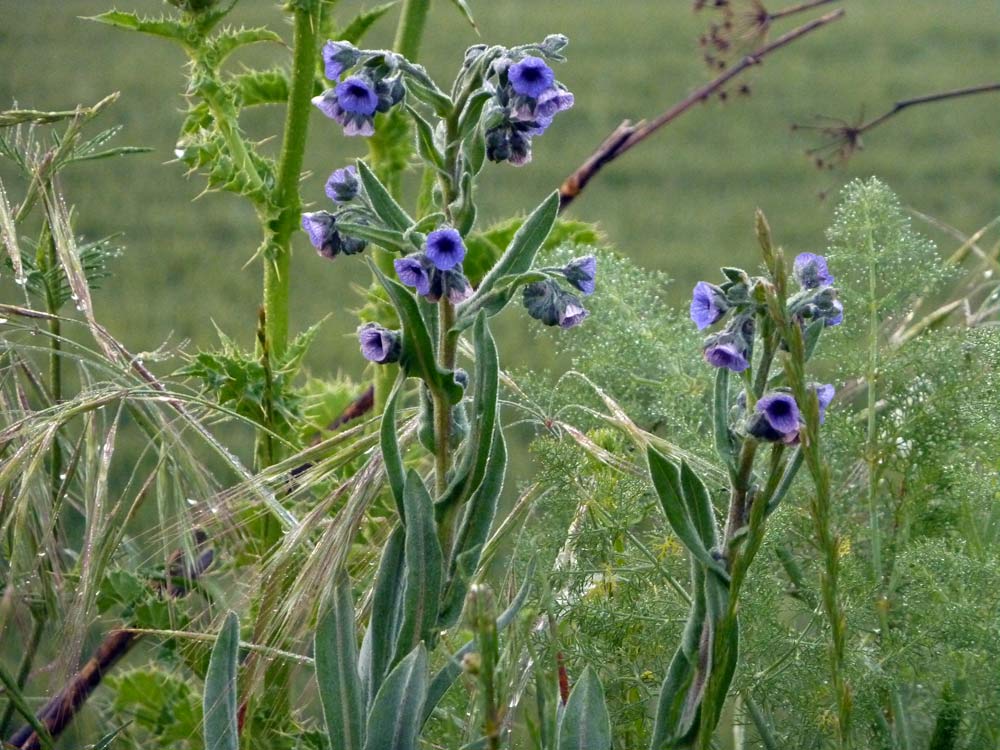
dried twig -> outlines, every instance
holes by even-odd
[[[125,656],[142,636],[141,632],[120,629],[109,632],[90,658],[61,691],[48,702],[37,714],[38,720],[45,726],[52,738],[57,738],[72,721],[84,703],[99,685],[103,677],[121,658]],[[199,530],[196,534],[197,547],[195,560],[186,560],[181,550],[175,551],[168,562],[165,579],[161,585],[161,591],[171,598],[181,598],[187,594],[192,583],[200,577],[212,563],[214,556],[213,549],[204,548],[207,537]],[[9,745],[20,750],[39,750],[41,746],[39,736],[30,725],[26,725],[8,740]]]
[[[996,82],[939,92],[896,101],[890,109],[875,117],[852,124],[843,119],[821,116],[820,121],[826,120],[829,124],[793,124],[793,130],[817,130],[829,139],[827,143],[807,151],[809,155],[816,158],[817,166],[827,166],[833,157],[840,161],[846,161],[854,152],[863,149],[862,136],[909,108],[920,105],[970,96],[983,93],[1000,92],[1000,82]],[[824,159],[824,154],[830,155]]]
[[[560,210],[564,210],[580,193],[593,177],[607,164],[637,145],[699,103],[707,99],[740,74],[762,62],[764,58],[781,48],[843,17],[845,12],[842,8],[826,14],[792,30],[745,56],[736,64],[711,81],[696,90],[652,120],[633,124],[627,120],[620,124],[585,162],[566,178],[560,187]]]

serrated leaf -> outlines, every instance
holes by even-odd
[[[366,739],[364,750],[419,750],[419,730],[422,723],[424,704],[427,692],[427,651],[422,643],[415,647],[390,673],[377,694],[368,717]]]
[[[253,27],[255,28],[225,29],[214,36],[210,41],[211,48],[216,58],[216,64],[223,62],[228,56],[240,48],[253,44],[270,42],[280,44],[284,43],[280,35],[265,27]]]
[[[230,84],[234,90],[237,102],[242,108],[271,104],[282,104],[288,101],[289,89],[289,81],[286,73],[281,70],[256,70],[239,73],[231,77]]]
[[[235,612],[229,611],[212,650],[205,682],[204,703],[204,738],[206,750],[239,750],[237,707],[237,673],[239,642],[239,621]]]
[[[132,13],[117,11],[108,11],[99,15],[85,18],[85,20],[89,20],[115,27],[175,40],[187,46],[187,31],[184,25],[177,21],[165,17],[155,18],[145,18]]]
[[[611,746],[611,734],[610,719],[605,699],[603,687],[595,671],[589,665],[579,678],[570,695],[559,722],[557,750],[609,750]]]
[[[376,22],[390,10],[398,4],[398,0],[377,6],[354,17],[346,27],[335,35],[341,40],[357,45]]]
[[[403,493],[406,519],[406,532],[404,552],[406,574],[402,608],[403,617],[398,636],[395,652],[394,662],[398,662],[421,642],[429,642],[436,626],[443,574],[443,556],[437,533],[432,499],[420,476],[413,469],[407,475]]]
[[[392,197],[389,192],[374,173],[363,160],[357,160],[357,170],[368,197],[376,214],[392,229],[402,232],[411,227],[415,222]]]
[[[331,747],[341,750],[361,750],[364,740],[364,718],[361,682],[357,670],[357,654],[355,634],[355,621],[350,582],[345,573],[341,572],[336,578],[329,606],[319,620],[315,636],[316,677],[324,718]]]

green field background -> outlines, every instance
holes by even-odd
[[[847,18],[774,55],[748,78],[752,94],[701,105],[605,170],[572,207],[571,217],[599,222],[613,245],[644,266],[665,271],[678,280],[667,293],[680,304],[697,278],[712,275],[721,263],[753,263],[752,214],[757,205],[767,211],[779,241],[794,251],[822,249],[833,204],[838,187],[853,176],[879,175],[898,191],[904,203],[970,233],[1000,213],[1000,94],[909,110],[865,140],[866,149],[837,171],[817,170],[803,152],[817,141],[788,127],[822,113],[851,119],[876,113],[898,98],[1000,79],[1000,4],[995,0],[845,0]],[[186,179],[180,164],[170,162],[182,110],[183,54],[167,43],[80,20],[112,7],[111,0],[0,0],[0,105],[62,110],[120,90],[121,98],[102,121],[124,126],[117,143],[150,146],[152,153],[74,167],[62,185],[77,210],[77,230],[90,237],[122,232],[126,252],[96,298],[97,315],[134,351],[153,350],[165,341],[213,345],[213,321],[247,345],[251,344],[260,285],[258,264],[245,265],[260,241],[254,217],[243,201],[226,194],[201,195],[202,179]],[[696,42],[709,17],[693,14],[689,0],[469,0],[482,35],[478,38],[448,1],[436,0],[420,59],[440,81],[449,78],[466,46],[479,40],[514,44],[560,31],[570,37],[569,59],[556,73],[576,95],[576,105],[536,142],[534,163],[521,169],[491,164],[483,173],[481,223],[530,209],[572,171],[621,119],[652,117],[709,78]],[[300,234],[292,264],[292,326],[297,330],[330,313],[310,363],[316,375],[360,371],[350,310],[360,303],[349,284],[366,281],[362,263],[320,260]],[[322,180],[364,146],[341,136],[338,126],[314,113],[304,197],[323,204]],[[272,0],[241,0],[233,21],[276,25],[287,38],[289,30]],[[262,138],[281,129],[277,110],[247,114],[244,129]],[[160,0],[118,0],[118,9],[151,13],[168,10]],[[284,59],[284,50],[257,49],[240,60],[253,64]],[[384,46],[391,38],[394,16],[381,24],[370,43]],[[5,302],[18,295],[5,272],[0,287]],[[344,0],[337,8],[347,20],[363,4]],[[0,166],[14,201],[24,189]],[[955,241],[930,230],[946,247]]]

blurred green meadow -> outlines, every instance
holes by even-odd
[[[910,205],[970,234],[1000,213],[1000,95],[992,94],[909,110],[864,140],[866,148],[836,171],[818,170],[803,152],[820,141],[789,126],[826,114],[852,120],[884,110],[899,98],[996,80],[1000,71],[1000,4],[993,0],[943,4],[936,0],[845,0],[846,18],[775,54],[746,79],[751,93],[704,103],[604,170],[571,207],[570,217],[600,223],[610,243],[645,267],[664,271],[677,280],[667,294],[681,304],[696,278],[710,275],[722,261],[754,263],[753,209],[764,208],[781,243],[795,250],[821,249],[838,187],[855,176],[879,175]],[[201,193],[203,180],[185,178],[182,166],[171,161],[180,119],[183,58],[171,45],[80,19],[112,8],[113,0],[0,0],[0,105],[62,110],[120,90],[122,98],[101,121],[124,126],[116,144],[149,146],[153,152],[79,166],[62,185],[77,210],[77,231],[90,237],[121,233],[126,252],[94,300],[98,317],[135,352],[189,339],[202,348],[215,344],[214,323],[249,346],[260,296],[260,264],[248,263],[260,240],[251,210],[233,195]],[[514,44],[560,31],[570,37],[569,59],[556,73],[576,95],[576,103],[536,145],[534,161],[519,172],[508,165],[488,166],[483,176],[481,224],[530,209],[586,158],[619,121],[654,116],[711,77],[697,44],[710,15],[693,13],[689,0],[569,0],[470,2],[482,36],[477,36],[448,1],[435,2],[420,59],[439,81],[449,80],[467,45],[482,41]],[[361,303],[350,287],[367,281],[363,264],[323,261],[299,235],[292,264],[292,328],[299,330],[330,314],[314,350],[312,369],[319,375],[360,371],[350,310]],[[313,118],[303,197],[322,205],[325,176],[365,148],[316,112]],[[241,0],[233,22],[273,24],[280,16],[272,0]],[[280,113],[259,110],[244,117],[245,129],[255,137],[280,132]],[[119,0],[116,8],[154,14],[171,10],[160,0]],[[388,46],[396,20],[392,12],[367,39],[368,46]],[[285,50],[253,49],[254,62],[286,59]],[[777,34],[837,4],[783,21]],[[346,0],[337,6],[346,20],[364,4]],[[6,272],[0,282],[4,300],[18,298]],[[956,241],[928,227],[926,231],[947,247]],[[24,187],[10,182],[8,191],[16,201]],[[0,177],[9,182],[11,170],[0,164]]]

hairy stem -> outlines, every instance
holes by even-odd
[[[294,12],[293,67],[282,145],[278,165],[278,174],[274,194],[274,203],[278,210],[276,226],[268,242],[268,252],[264,266],[264,284],[265,334],[272,356],[279,359],[287,348],[289,296],[289,264],[291,239],[299,224],[301,209],[299,185],[307,137],[312,93],[315,75],[318,21],[315,10],[299,6]]]
[[[411,61],[416,61],[419,51],[430,5],[430,0],[404,0],[403,6],[397,28],[395,40],[393,46],[394,50]]]

